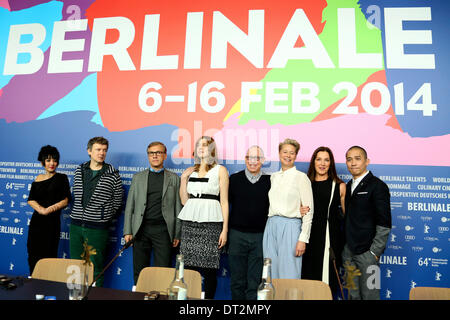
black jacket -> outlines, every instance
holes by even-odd
[[[388,186],[381,180],[369,172],[359,184],[351,195],[351,187],[352,181],[347,182],[347,187],[345,201],[345,232],[346,244],[353,254],[361,254],[371,249],[378,257],[383,252],[386,244],[388,235],[391,228],[391,218],[390,195]],[[382,239],[376,239],[376,234],[378,230],[384,230]]]

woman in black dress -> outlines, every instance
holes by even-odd
[[[56,258],[57,256],[60,233],[60,216],[61,210],[67,206],[71,198],[69,182],[67,176],[56,172],[60,156],[58,151],[55,147],[47,145],[41,148],[38,159],[45,168],[46,173],[38,175],[35,181],[32,183],[28,199],[28,203],[34,210],[29,226],[27,245],[28,253],[28,261],[31,275],[38,260],[45,258]]]
[[[309,242],[303,258],[302,275],[302,279],[321,280],[329,285],[334,295],[338,290],[338,281],[333,262],[334,257],[338,272],[342,263],[341,254],[344,243],[344,236],[342,226],[345,210],[344,206],[345,200],[346,185],[337,175],[332,151],[326,147],[319,147],[313,153],[308,171],[308,176],[312,183],[314,203],[314,215]],[[309,207],[301,207],[301,214],[304,215],[309,211]]]

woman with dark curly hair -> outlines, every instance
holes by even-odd
[[[29,226],[27,245],[28,253],[28,261],[31,275],[38,260],[45,258],[56,258],[57,256],[60,234],[60,214],[62,209],[66,207],[71,199],[70,188],[68,179],[65,174],[57,173],[56,169],[59,163],[60,155],[56,147],[48,145],[41,148],[38,157],[46,172],[37,176],[31,187],[28,199],[28,203],[34,210]]]

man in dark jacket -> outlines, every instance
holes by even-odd
[[[121,179],[118,171],[112,165],[105,163],[106,156],[108,149],[108,140],[102,137],[95,137],[89,140],[87,147],[87,151],[91,160],[82,164],[76,169],[74,176],[73,191],[73,207],[70,215],[71,219],[70,230],[70,255],[72,259],[80,259],[84,249],[83,245],[85,241],[96,250],[96,254],[91,256],[91,260],[94,266],[94,279],[103,269],[103,267],[109,235],[109,229],[111,222],[116,216],[122,204],[123,191]],[[103,286],[103,276],[96,281],[96,287]]]
[[[362,274],[353,278],[355,287],[349,290],[349,299],[380,300],[380,280],[379,259],[385,248],[391,227],[390,193],[387,185],[367,170],[369,162],[366,151],[361,147],[353,146],[346,152],[346,162],[348,170],[354,178],[347,183],[347,189],[345,203],[345,232],[346,244],[342,254],[344,265],[356,267]],[[347,268],[347,276],[349,271]]]
[[[257,296],[257,289],[261,279],[263,264],[263,250],[262,246],[264,229],[267,219],[269,207],[269,202],[268,193],[271,187],[270,176],[262,173],[261,168],[264,162],[264,157],[262,149],[257,146],[254,146],[249,149],[245,158],[246,169],[230,176],[229,191],[229,203],[231,207],[229,221],[229,262],[231,277],[231,292],[233,300],[256,300]]]

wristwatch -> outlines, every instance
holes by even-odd
[[[371,254],[375,257],[378,262],[379,258],[375,253],[370,250],[369,250]]]

